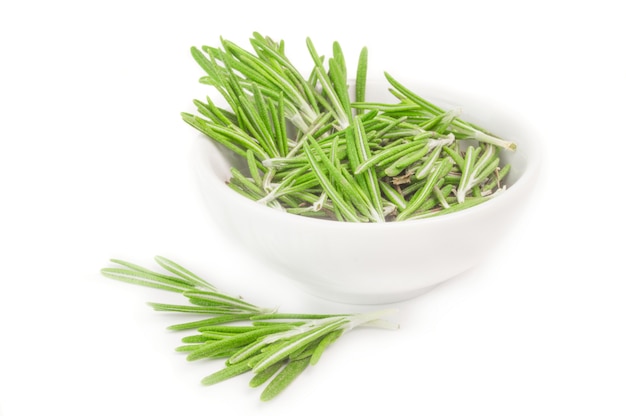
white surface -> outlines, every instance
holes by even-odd
[[[517,151],[501,151],[502,163],[509,163],[512,170],[505,183],[508,189],[485,203],[459,212],[415,221],[391,222],[381,224],[328,221],[287,214],[250,200],[234,192],[225,184],[231,177],[231,167],[242,159],[201,136],[194,141],[192,166],[197,173],[200,191],[215,222],[222,226],[223,232],[248,249],[250,255],[257,257],[293,280],[308,292],[332,301],[371,305],[403,301],[424,293],[434,286],[483,263],[494,247],[499,246],[528,204],[534,200],[536,184],[540,172],[543,136],[526,121],[487,100],[446,90],[434,89],[426,82],[409,79],[402,82],[409,88],[446,109],[462,108],[464,119],[475,123],[499,136],[516,143]],[[390,84],[379,79],[369,83],[366,100],[373,102],[398,102],[388,91]]]
[[[9,416],[48,414],[79,415],[263,414],[270,415],[356,414],[491,415],[623,415],[626,411],[626,368],[624,328],[626,314],[622,201],[626,67],[623,51],[624,26],[615,2],[599,0],[588,6],[570,2],[430,2],[410,8],[400,2],[360,2],[357,8],[324,1],[296,7],[293,2],[114,2],[3,2],[0,8],[0,241],[2,245],[0,300],[0,415]],[[171,319],[150,310],[143,302],[164,299],[160,294],[100,278],[98,270],[113,256],[148,265],[155,254],[173,257],[228,291],[238,292],[257,303],[281,306],[281,310],[326,312],[361,309],[315,299],[286,284],[286,278],[246,257],[207,219],[191,181],[188,152],[195,136],[177,115],[205,92],[195,81],[200,74],[188,52],[191,45],[216,44],[220,35],[243,43],[254,29],[289,41],[288,49],[303,55],[304,36],[311,36],[320,50],[328,50],[331,40],[340,40],[346,52],[368,45],[373,67],[409,74],[414,72],[452,88],[475,91],[514,106],[544,134],[548,153],[541,188],[514,232],[487,263],[417,299],[399,304],[400,331],[358,330],[343,337],[281,397],[264,405],[257,400],[259,392],[248,388],[246,377],[205,389],[198,381],[221,364],[189,363],[173,351],[180,337],[165,330]]]

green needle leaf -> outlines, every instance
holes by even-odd
[[[147,287],[181,293],[192,288],[189,284],[184,281],[154,273],[140,271],[140,270],[117,268],[103,268],[100,273],[106,277],[124,282]]]
[[[261,313],[264,310],[239,298],[237,298],[217,292],[207,292],[203,291],[189,290],[182,294],[191,300],[201,300],[203,304],[210,305],[221,306],[227,308],[234,308],[243,311],[248,311]]]
[[[270,401],[287,388],[308,366],[310,361],[310,357],[288,362],[285,366],[271,381],[261,394],[261,401]]]
[[[216,384],[221,382],[232,378],[245,373],[251,371],[251,367],[248,361],[244,361],[234,365],[224,367],[224,368],[208,376],[204,377],[201,381],[202,384],[207,386]]]
[[[227,323],[246,321],[252,318],[256,314],[249,313],[247,314],[237,313],[235,314],[226,314],[205,319],[179,324],[171,325],[167,329],[175,331],[187,330],[194,329],[199,329],[216,325]]]
[[[355,90],[355,102],[365,102],[366,100],[367,69],[368,63],[368,51],[366,47],[363,47],[360,54],[357,69],[356,81]],[[361,108],[357,108],[356,111],[357,115],[363,114],[365,110]]]
[[[211,290],[215,290],[215,287],[196,275],[185,268],[174,262],[162,256],[156,256],[155,261],[162,267],[166,270],[178,276],[192,284]]]
[[[252,378],[249,383],[250,387],[256,388],[264,384],[270,379],[285,365],[284,362],[278,362],[273,365],[260,372],[255,374]]]
[[[315,365],[319,360],[326,349],[343,334],[343,330],[338,330],[331,332],[321,339],[319,343],[315,348],[311,357],[310,365]]]

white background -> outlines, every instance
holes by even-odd
[[[0,413],[4,416],[40,415],[300,414],[539,415],[626,415],[624,224],[623,213],[626,94],[623,15],[613,1],[436,2],[362,1],[344,5],[337,1],[236,1],[204,2],[88,1],[2,1],[0,12]],[[540,185],[511,235],[486,263],[419,298],[399,304],[400,331],[364,329],[348,333],[274,402],[261,403],[245,376],[211,387],[201,387],[199,380],[222,365],[216,362],[189,363],[174,350],[181,336],[164,328],[176,319],[152,311],[144,302],[165,300],[164,294],[103,279],[98,272],[113,257],[151,266],[154,254],[172,257],[226,290],[260,304],[297,312],[359,311],[368,307],[335,304],[311,297],[291,286],[286,277],[253,260],[217,230],[200,203],[189,167],[191,142],[198,137],[178,116],[209,91],[196,82],[201,73],[189,55],[190,46],[217,45],[221,35],[245,46],[253,30],[285,41],[294,60],[309,69],[304,41],[310,35],[320,52],[328,54],[333,40],[340,41],[353,68],[361,46],[368,46],[372,73],[383,70],[471,93],[508,105],[542,134],[545,156]]]

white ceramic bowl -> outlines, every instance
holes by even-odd
[[[309,292],[333,301],[360,304],[392,303],[414,297],[434,286],[477,265],[501,239],[529,197],[538,175],[539,159],[536,134],[497,105],[469,96],[434,89],[424,85],[408,85],[413,91],[445,108],[462,108],[462,118],[477,123],[496,134],[516,142],[519,148],[514,152],[502,151],[501,155],[513,166],[507,178],[507,190],[489,201],[459,212],[421,220],[384,223],[349,223],[310,218],[289,214],[261,205],[238,194],[226,186],[233,157],[205,137],[199,137],[193,150],[194,163],[198,176],[200,188],[212,216],[252,254],[263,258]],[[382,83],[369,86],[367,101],[394,101]]]

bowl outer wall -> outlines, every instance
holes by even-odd
[[[193,150],[200,188],[211,214],[224,231],[242,243],[251,253],[279,269],[309,292],[334,301],[364,304],[389,303],[413,297],[437,284],[461,273],[481,262],[506,233],[528,198],[537,175],[538,158],[534,134],[501,109],[472,97],[461,97],[457,94],[432,91],[419,94],[447,108],[463,105],[468,111],[465,117],[518,144],[517,152],[502,152],[512,167],[507,191],[478,206],[455,213],[426,219],[396,223],[347,223],[296,216],[263,206],[236,193],[225,184],[230,176],[230,153],[203,136],[198,139]],[[422,87],[412,89],[419,93],[427,88]],[[447,97],[446,102],[435,97]],[[378,98],[367,97],[371,102]]]

